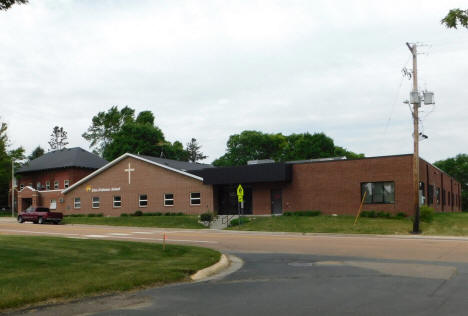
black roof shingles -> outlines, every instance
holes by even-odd
[[[150,161],[176,169],[181,170],[179,171],[189,172],[192,170],[199,170],[207,168],[213,168],[213,166],[209,164],[196,163],[192,162],[181,161],[169,159],[143,155],[137,155],[137,156]]]
[[[38,171],[63,168],[73,167],[93,169],[98,169],[107,164],[109,162],[102,158],[79,147],[72,148],[68,148],[49,152],[31,161],[20,168],[15,172],[18,174]]]

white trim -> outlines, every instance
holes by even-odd
[[[113,208],[121,208],[122,206],[122,196],[120,195],[116,195],[114,196],[113,197]],[[115,199],[115,197],[119,197],[120,199],[121,200],[117,201]],[[120,203],[120,205],[118,206],[115,205],[116,202]]]
[[[74,197],[73,200],[74,204],[72,205],[74,205],[74,209],[81,209],[81,198],[79,197]],[[79,204],[77,208],[77,206],[76,199],[79,199]]]
[[[125,153],[92,173],[75,183],[68,188],[61,192],[65,194],[72,190],[76,187],[87,181],[97,175],[108,169],[119,162],[125,158],[130,157],[149,163],[180,174],[196,179],[203,182],[203,178],[194,175],[165,165],[161,164],[155,162],[135,155],[129,153]]]
[[[163,206],[166,207],[173,207],[175,203],[175,197],[174,193],[164,193],[163,196]],[[166,205],[166,201],[172,201],[172,205]],[[172,195],[172,199],[168,199],[167,200],[166,195]]]
[[[39,192],[60,192],[63,190],[57,189],[55,190],[36,190]]]
[[[22,189],[19,191],[17,192],[21,193],[23,190],[28,189],[32,191],[37,191],[37,190],[33,188],[34,187],[27,185],[29,186],[24,186],[23,189]]]
[[[190,206],[201,206],[201,196],[201,192],[190,192],[189,196],[190,200]],[[199,200],[200,202],[199,204],[194,204],[193,205],[192,200]],[[197,198],[192,198],[192,194],[199,194],[200,196]]]
[[[139,206],[139,207],[144,208],[148,207],[148,194],[139,194],[139,200],[138,198],[139,204],[138,202]],[[146,200],[142,200],[141,201],[141,196],[144,195],[146,196]],[[142,201],[146,202],[146,205],[141,205],[141,203]]]
[[[93,196],[91,200],[92,204],[92,208],[95,209],[101,208],[100,207],[100,197],[98,196]],[[97,204],[98,204],[97,208],[95,205],[94,207],[95,200],[94,202],[94,198],[97,198],[98,199]]]

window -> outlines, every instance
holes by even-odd
[[[80,197],[75,197],[74,200],[74,208],[76,209],[80,209],[81,207],[81,202]]]
[[[165,195],[164,193],[164,206],[173,206],[174,204],[174,194],[170,193],[166,193]]]
[[[438,186],[436,189],[436,202],[439,206],[440,202],[440,189]]]
[[[446,205],[446,193],[445,189],[442,189],[442,204],[445,205]]]
[[[361,199],[366,191],[367,192],[364,203],[369,204],[377,204],[381,203],[386,204],[394,204],[395,200],[394,195],[395,195],[394,188],[394,182],[370,182],[366,183],[361,183]]]
[[[121,196],[114,196],[113,199],[113,207],[116,208],[121,207]]]
[[[59,187],[59,182],[58,181],[54,181],[54,189],[58,189]]]
[[[69,186],[70,181],[68,180],[64,180],[64,188],[68,188]]]
[[[201,194],[199,193],[190,193],[190,205],[200,205],[201,203]]]
[[[56,208],[57,202],[56,204],[56,199],[51,199],[50,202],[50,207],[48,208],[53,209],[55,210]]]
[[[428,193],[428,205],[432,205],[433,203],[433,199],[434,201],[433,197],[434,187],[433,185],[428,185],[427,189]]]
[[[98,197],[93,197],[92,200],[92,208],[99,208],[100,204],[100,198]]]
[[[147,207],[148,203],[147,195],[145,194],[140,194],[139,197],[139,207]]]
[[[41,182],[37,182],[36,187],[37,190],[41,190]]]
[[[46,181],[46,190],[50,190],[50,181]]]
[[[20,184],[20,189],[21,191],[24,187],[24,184]]]

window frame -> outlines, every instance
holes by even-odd
[[[113,198],[113,208],[121,208],[122,206],[122,197],[119,195],[114,195]],[[116,203],[120,203],[120,205],[116,206]],[[118,196],[119,200],[117,201],[116,199]]]
[[[148,207],[148,195],[146,194],[139,194],[139,204],[138,202],[139,207],[145,208]],[[141,202],[145,202],[147,204],[143,205],[141,204]],[[143,199],[140,197],[145,196],[146,198],[147,199]]]
[[[74,197],[74,209],[81,209],[81,201],[80,197]]]
[[[54,183],[54,189],[59,189],[59,181],[55,180]]]
[[[166,207],[173,207],[175,203],[175,195],[172,193],[164,193],[163,196],[163,206]],[[166,196],[168,195],[172,195],[172,198],[167,198]],[[169,202],[167,201],[172,201],[172,204],[166,204],[166,202]]]
[[[100,207],[100,197],[98,196],[93,196],[91,201],[92,203],[92,208],[95,209],[99,209]],[[97,206],[95,206],[96,200],[95,202],[95,198],[97,198]]]
[[[376,181],[374,182],[361,182],[360,184],[361,196],[361,200],[363,199],[364,193],[364,185],[369,184],[371,184],[371,193],[368,195],[366,195],[366,199],[364,200],[364,204],[395,204],[396,199],[395,196],[395,182],[393,181]],[[381,183],[382,187],[382,202],[378,201],[374,201],[374,196],[373,191],[375,191],[374,186]],[[393,197],[392,201],[386,201],[385,188],[386,183],[387,184],[392,184],[393,186]],[[369,197],[370,195],[371,200],[369,203],[367,200]]]
[[[36,185],[36,190],[41,190],[41,186],[42,188],[41,183],[42,182],[37,182]]]
[[[201,204],[201,192],[190,192],[190,206],[200,206]],[[199,203],[197,204],[193,203],[194,200],[199,200]],[[198,197],[192,197],[193,194],[197,194],[200,196]]]
[[[49,209],[52,210],[56,210],[57,208],[57,200],[55,199],[51,199],[50,202]],[[54,206],[56,207],[52,207],[52,206],[54,202]]]
[[[64,187],[65,189],[69,187],[70,185],[70,180],[66,179],[68,180],[64,180]]]
[[[50,181],[46,181],[45,188],[46,186],[46,190],[50,190]]]

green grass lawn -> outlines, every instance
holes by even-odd
[[[63,224],[80,224],[101,225],[124,226],[150,227],[173,228],[200,229],[206,227],[198,223],[198,216],[183,215],[185,216],[139,216],[117,217],[64,217]]]
[[[231,227],[230,230],[263,231],[292,232],[322,233],[369,234],[408,234],[412,229],[412,222],[410,218],[398,219],[370,218],[359,218],[357,224],[353,225],[355,218],[354,216],[327,216],[323,215],[313,217],[293,216],[257,217],[249,222],[240,226]],[[427,223],[421,222],[420,226],[424,235],[439,235],[468,236],[468,213],[440,213],[434,215],[434,219],[432,223]]]
[[[178,281],[187,280],[189,275],[218,261],[221,253],[210,249],[189,246],[167,245],[164,252],[160,244],[117,241],[87,240],[47,237],[5,236],[0,236],[0,309],[11,308],[48,300],[80,297],[98,293],[122,291],[145,286],[163,284]]]

